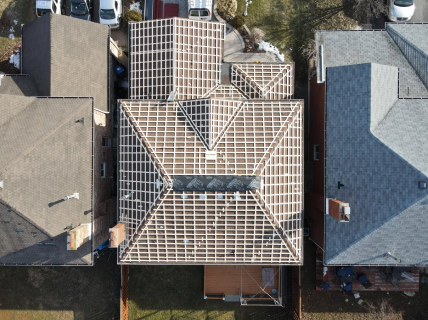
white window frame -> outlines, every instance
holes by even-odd
[[[318,161],[319,159],[319,146],[320,145],[317,144],[313,145],[313,159],[314,161]]]
[[[106,162],[102,162],[101,165],[101,173],[100,171],[101,175],[101,178],[105,178],[106,176],[106,168],[107,170],[106,166]]]

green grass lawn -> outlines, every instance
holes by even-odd
[[[0,3],[0,57],[11,47],[20,41],[21,41],[21,24],[24,24],[36,18],[35,11],[35,0],[1,0]],[[10,34],[13,34],[14,39],[9,38]],[[14,20],[16,20],[16,25],[14,25]],[[11,31],[11,27],[13,27],[13,32]]]
[[[232,303],[214,300],[203,300],[203,266],[131,266],[129,273],[130,277],[129,284],[129,318],[134,320],[139,319],[151,320],[180,319],[193,319],[197,320],[206,319],[224,320],[233,319],[252,320],[279,319],[284,320],[286,309],[279,307],[244,307],[237,303]]]
[[[248,7],[246,22],[247,25],[250,29],[255,27],[262,28],[266,19],[270,16],[272,16],[272,12],[274,1],[270,0],[252,0],[252,3]],[[245,0],[237,0],[238,5],[237,10],[234,14],[243,14],[245,11]]]
[[[18,267],[14,266],[8,267],[0,266],[0,280],[1,284],[0,303],[0,320],[85,320],[114,320],[119,318],[120,269],[115,262],[115,251],[113,251],[110,260],[98,260],[93,267]]]

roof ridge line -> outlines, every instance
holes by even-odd
[[[206,149],[206,150],[210,150],[209,145],[209,143],[207,146],[206,142],[202,136],[202,135],[196,125],[192,120],[191,118],[180,102],[180,101],[175,101],[178,105],[178,107],[182,112],[192,128],[194,132],[195,132],[202,144]],[[210,100],[210,98],[202,98],[200,99],[195,99],[198,100]],[[181,101],[186,101],[187,100],[183,100]]]
[[[263,90],[267,90],[266,89],[274,80],[279,74],[283,74],[282,75],[279,80],[283,79],[290,71],[291,70],[286,67],[289,65],[286,65],[274,76],[272,78],[263,88]],[[272,89],[271,87],[266,93],[271,91]],[[286,73],[284,73],[284,70],[286,70]]]
[[[287,234],[282,227],[279,222],[271,211],[269,206],[266,203],[261,195],[256,190],[256,192],[249,190],[250,194],[252,194],[257,204],[269,222],[270,222],[273,229],[280,237],[289,250],[292,256],[298,260],[300,262],[300,258],[297,254],[297,250],[294,246],[289,239]],[[278,231],[279,228],[282,232],[283,237]],[[268,210],[264,210],[265,207]],[[274,217],[272,218],[272,220],[270,216]]]
[[[248,105],[247,101],[236,101],[241,103],[240,104],[235,111],[229,118],[229,120],[220,132],[215,142],[213,143],[212,148],[213,149],[215,149],[219,143],[223,138],[225,134],[231,126],[232,124],[235,120],[238,115],[245,105]]]
[[[250,76],[241,68],[237,65],[235,65],[237,69],[237,71],[240,70],[245,76],[243,80],[251,85],[254,89],[258,89],[260,91],[259,94],[264,97],[264,88],[263,88],[258,84],[256,80],[255,80]],[[250,81],[246,81],[247,79],[252,80]],[[254,86],[253,84],[254,82]]]
[[[285,119],[277,133],[274,138],[257,165],[253,171],[253,175],[259,169],[261,173],[266,167],[266,166],[270,161],[272,157],[272,155],[276,150],[279,144],[284,138],[286,133],[290,127],[291,124],[295,122],[296,117],[300,114],[300,110],[298,110],[295,115],[291,116],[291,121],[287,127],[285,124],[290,117],[290,115]],[[294,107],[292,111],[289,113],[291,114],[296,111],[296,107]],[[268,155],[269,153],[269,158],[265,161],[267,153]],[[276,138],[278,138],[281,133],[283,135],[278,139]],[[272,152],[269,151],[272,149]],[[264,163],[264,166],[261,165]]]
[[[151,221],[156,214],[158,209],[163,203],[165,199],[169,194],[172,189],[168,188],[167,187],[166,191],[162,191],[161,195],[159,196],[160,202],[156,201],[154,205],[150,208],[149,208],[148,212],[152,212],[153,213],[149,213],[145,216],[149,215],[150,216],[146,219],[141,221],[137,227],[134,229],[136,229],[130,240],[128,241],[127,245],[124,249],[122,256],[118,259],[122,262],[124,261],[122,261],[127,254],[134,248],[138,241],[141,236],[140,232],[144,231],[144,229],[147,229],[148,222]]]
[[[219,86],[219,84],[217,84],[214,86],[203,95],[202,98],[210,98],[210,96]]]
[[[374,136],[374,131],[384,122],[387,117],[391,112],[393,108],[397,105],[400,100],[405,100],[403,99],[398,98],[394,103],[389,109],[387,113],[385,115],[380,122],[378,122],[376,126],[372,129],[370,129],[370,131]]]
[[[135,135],[136,133],[138,137],[142,139],[142,143],[146,153],[152,158],[154,162],[159,174],[162,178],[163,180],[166,176],[170,181],[171,179],[167,172],[158,158],[156,152],[154,152],[154,148],[150,145],[150,143],[143,132],[140,131],[136,126],[137,122],[131,112],[123,109],[127,106],[123,105],[121,110],[125,113],[127,121],[131,124],[131,126],[134,130]],[[149,149],[153,151],[151,152],[147,153],[147,149]],[[133,120],[129,119],[133,117]],[[165,183],[168,182],[164,180]]]

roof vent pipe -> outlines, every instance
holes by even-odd
[[[129,193],[123,196],[122,195],[122,199],[128,199],[132,197],[133,192],[129,192]]]
[[[384,254],[384,257],[390,257],[397,261],[397,262],[401,263],[401,259],[398,258],[394,256],[389,252],[388,252]]]
[[[79,198],[79,193],[73,193],[72,195],[66,196],[64,197],[64,201],[68,200],[72,198],[80,199]]]

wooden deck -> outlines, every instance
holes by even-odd
[[[262,290],[263,286],[262,279],[262,266],[243,266],[221,265],[205,265],[204,288],[204,296],[225,295],[240,295],[241,291],[245,296],[254,295],[258,293],[265,294]],[[280,279],[278,266],[263,266],[275,269],[274,270],[274,280],[275,286],[269,286],[265,288],[266,292],[271,295],[274,288],[280,293],[279,283]]]
[[[367,289],[358,282],[353,280],[352,285],[352,292],[356,293],[363,291],[419,291],[419,273],[408,273],[414,278],[414,282],[408,279],[400,280],[398,284],[399,288],[395,288],[391,283],[386,281],[386,279],[382,278],[378,267],[371,266],[368,268],[358,266],[357,269],[358,275],[364,273],[373,285]],[[323,276],[324,268],[322,258],[322,251],[317,247],[316,260],[316,283],[321,279],[332,287],[328,291],[338,291],[342,290],[340,283],[334,281],[334,267],[328,267],[326,275]],[[316,290],[324,290],[316,286]]]

